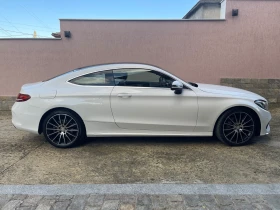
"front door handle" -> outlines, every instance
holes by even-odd
[[[121,93],[117,95],[118,97],[123,98],[128,98],[132,97],[132,95],[127,93]]]

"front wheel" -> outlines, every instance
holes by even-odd
[[[215,133],[218,138],[218,139],[227,144],[233,146],[240,146],[245,145],[251,142],[255,134],[256,125],[255,120],[253,113],[249,110],[245,109],[232,109],[227,111],[222,115],[218,121],[215,129]]]
[[[43,124],[43,132],[45,137],[49,143],[56,147],[63,148],[67,148],[72,147],[82,142],[82,141],[85,137],[85,130],[83,124],[81,120],[76,114],[66,110],[57,110],[53,112],[52,112],[45,117]]]

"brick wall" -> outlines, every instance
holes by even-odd
[[[11,108],[13,105],[16,99],[16,97],[10,96],[0,96],[0,111],[7,111],[11,110]]]
[[[254,92],[264,97],[271,103],[280,103],[280,79],[251,79],[231,78],[222,78],[221,81],[221,85],[222,85],[239,88]]]

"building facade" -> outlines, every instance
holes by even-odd
[[[273,101],[279,100],[280,78],[280,40],[279,36],[280,28],[280,1],[276,0],[227,0],[224,12],[225,19],[197,20],[81,20],[64,19],[60,20],[62,39],[0,39],[0,67],[1,71],[0,84],[0,96],[16,96],[23,84],[41,81],[62,73],[79,67],[103,63],[122,62],[138,62],[159,66],[186,81],[220,84],[222,78],[237,78],[239,87],[252,90],[269,98]],[[248,81],[239,79],[262,79],[265,85],[259,86]],[[269,96],[265,96],[266,90],[272,88],[267,84],[273,84],[274,89]],[[239,9],[239,16],[232,17],[232,9]],[[70,31],[71,38],[64,37],[64,31]],[[229,83],[228,79],[224,84],[234,86],[237,82]],[[8,107],[7,103],[2,106]]]
[[[226,3],[226,1],[224,0],[201,0],[182,18],[185,19],[194,20],[213,19],[224,19],[224,12],[226,11],[222,10],[222,9]]]

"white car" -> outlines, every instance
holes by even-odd
[[[39,134],[43,133],[46,139],[54,146],[62,148],[70,147],[82,142],[85,137],[108,136],[215,136],[224,143],[235,146],[249,143],[254,136],[267,135],[270,131],[271,114],[268,110],[268,103],[266,99],[254,93],[239,89],[215,85],[197,84],[184,81],[160,68],[151,65],[130,63],[122,63],[120,64],[107,64],[91,66],[77,69],[48,80],[36,83],[23,85],[15,103],[12,108],[12,123],[16,128]]]

